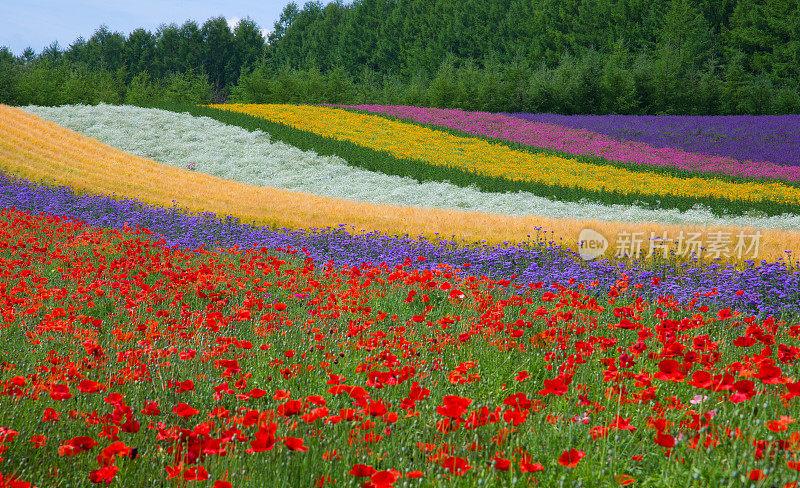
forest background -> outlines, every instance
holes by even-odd
[[[126,36],[103,25],[88,39],[80,38],[64,49],[55,42],[38,54],[29,48],[17,57],[6,47],[0,48],[0,103],[19,105],[57,105],[71,103],[197,103],[231,101],[253,103],[375,103],[441,107],[498,112],[549,112],[567,114],[677,114],[696,115],[800,113],[800,0],[357,0],[351,4],[310,2],[299,8],[295,2],[287,4],[266,40],[255,22],[246,18],[232,29],[223,17],[162,26],[153,32],[140,28]]]

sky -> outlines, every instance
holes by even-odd
[[[175,23],[180,25],[189,20],[194,20],[201,26],[208,18],[224,16],[230,25],[236,25],[240,19],[249,17],[259,25],[264,35],[271,31],[281,12],[291,0],[241,0],[209,1],[143,0],[12,0],[4,3],[2,10],[4,19],[0,23],[0,46],[7,47],[17,56],[29,45],[38,54],[56,40],[63,51],[80,36],[87,40],[103,23],[113,32],[121,32],[126,35],[137,28],[142,27],[154,33],[161,24]],[[294,0],[301,8],[306,2],[302,0]]]

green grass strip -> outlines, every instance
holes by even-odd
[[[593,202],[609,205],[638,205],[645,208],[656,209],[674,208],[685,212],[700,203],[715,215],[722,217],[734,216],[754,212],[770,216],[780,215],[786,213],[800,214],[800,205],[769,201],[747,202],[722,198],[704,197],[691,198],[668,195],[655,195],[636,193],[625,194],[615,191],[591,190],[575,186],[558,186],[537,182],[513,180],[469,171],[449,166],[432,165],[416,160],[398,158],[386,152],[369,149],[347,141],[337,140],[250,115],[201,106],[154,104],[147,107],[188,113],[194,116],[205,116],[227,124],[238,126],[250,131],[259,130],[269,134],[273,141],[280,141],[304,150],[311,150],[321,155],[339,156],[352,167],[425,181],[449,182],[460,187],[472,187],[487,192],[499,193],[508,192],[528,192],[554,201]]]

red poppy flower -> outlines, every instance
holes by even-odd
[[[361,464],[355,464],[348,473],[357,477],[369,477],[373,475],[376,471],[373,467],[367,465]]]
[[[608,428],[604,426],[598,426],[592,427],[589,431],[590,435],[591,435],[593,440],[596,440],[600,438],[605,438],[608,434]]]
[[[180,393],[194,390],[194,384],[192,380],[186,380],[180,383],[179,383],[175,392]]]
[[[686,373],[682,365],[674,359],[665,359],[658,363],[659,372],[654,375],[655,378],[665,381],[669,381],[680,382],[684,380],[686,376]]]
[[[580,460],[586,455],[585,452],[574,449],[564,451],[558,460],[559,464],[568,468],[575,468]]]
[[[145,408],[140,411],[142,414],[151,416],[160,415],[161,412],[159,408],[157,403],[153,401],[146,401],[145,404]]]
[[[100,466],[107,466],[112,464],[115,462],[116,456],[129,457],[132,451],[130,447],[126,445],[123,441],[117,441],[102,449],[101,453],[98,457],[97,460]]]
[[[615,428],[621,430],[626,430],[633,431],[637,430],[636,427],[629,425],[631,418],[626,419],[621,417],[617,414],[616,419],[613,423],[609,425],[609,428]]]
[[[165,469],[168,475],[167,479],[173,479],[177,477],[182,473],[184,466],[183,461],[181,463],[175,466],[166,466]]]
[[[782,383],[781,379],[782,373],[781,369],[772,365],[768,364],[762,364],[757,375],[757,378],[761,379],[763,383],[767,384],[771,384]]]
[[[68,385],[51,385],[49,395],[54,401],[63,401],[72,398]]]
[[[765,479],[767,476],[760,470],[756,469],[749,471],[748,477],[753,481],[759,481]]]
[[[378,471],[371,475],[370,480],[373,488],[388,488],[392,487],[395,481],[400,478],[400,473],[396,470],[392,469],[390,470]]]
[[[210,475],[203,466],[198,466],[186,469],[183,476],[186,481],[201,481],[209,479]]]
[[[511,466],[511,462],[509,459],[501,458],[496,452],[494,457],[490,460],[494,462],[494,469],[501,471],[508,471]]]
[[[228,481],[216,480],[212,488],[232,488],[232,484]]]
[[[60,413],[50,407],[45,409],[43,417],[42,422],[57,422],[59,419]]]
[[[531,473],[540,471],[544,470],[544,466],[540,463],[532,463],[530,455],[526,454],[521,457],[520,463],[520,468],[521,472],[526,473]]]
[[[179,403],[173,407],[173,413],[174,413],[183,418],[188,418],[193,416],[199,414],[199,411],[185,403]]]
[[[615,479],[619,485],[625,486],[634,483],[636,480],[631,476],[626,474],[622,474],[615,477]]]
[[[36,448],[40,448],[44,446],[45,445],[47,440],[47,436],[41,435],[32,435],[29,442],[33,443]]]
[[[301,413],[302,409],[302,403],[298,400],[290,400],[285,403],[278,406],[277,413],[282,416],[287,416],[297,415]]]
[[[103,384],[91,380],[85,379],[79,383],[78,388],[82,393],[95,393],[102,390],[104,386]]]
[[[671,448],[675,446],[675,440],[674,436],[668,434],[660,433],[654,438],[654,442],[659,445],[666,448]]]
[[[89,477],[90,481],[94,483],[98,483],[111,484],[119,469],[117,466],[112,465],[93,470],[90,472]]]
[[[463,458],[456,456],[450,456],[444,460],[441,464],[445,468],[452,473],[460,476],[466,473],[466,472],[473,467],[469,465],[467,460]]]
[[[408,478],[419,478],[423,477],[424,473],[422,471],[414,470],[416,471],[411,471],[407,473],[406,473],[405,477]]]
[[[308,450],[309,448],[303,445],[304,439],[300,438],[290,437],[285,437],[284,442],[288,449],[294,451],[298,451],[303,452]]]
[[[572,380],[572,376],[568,375],[563,375],[552,379],[545,379],[544,382],[545,388],[538,392],[539,395],[545,395],[552,394],[557,396],[561,396],[568,392],[569,386]]]
[[[467,412],[467,408],[473,401],[472,399],[460,397],[455,395],[448,395],[443,398],[444,405],[437,406],[437,413],[444,416],[456,419],[460,419],[463,414]]]

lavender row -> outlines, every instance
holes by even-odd
[[[416,268],[431,269],[441,262],[464,268],[467,272],[499,279],[510,279],[512,283],[522,285],[540,282],[570,285],[598,283],[598,294],[607,291],[625,272],[631,285],[643,284],[642,292],[650,298],[669,294],[685,303],[694,298],[702,305],[736,308],[763,316],[788,314],[800,309],[800,275],[783,261],[754,263],[741,272],[727,266],[666,265],[652,269],[629,267],[604,261],[582,262],[573,251],[562,248],[543,238],[537,242],[490,247],[484,244],[465,246],[446,240],[431,241],[421,237],[400,237],[374,233],[359,235],[350,234],[343,223],[339,228],[297,230],[285,229],[278,230],[245,224],[232,217],[219,217],[212,213],[189,214],[177,207],[167,208],[146,204],[137,200],[101,195],[78,195],[68,187],[50,187],[0,175],[0,206],[36,213],[46,213],[73,220],[83,221],[92,226],[117,228],[141,226],[152,231],[170,247],[193,249],[200,247],[232,247],[236,245],[243,249],[257,247],[306,249],[310,257],[320,264],[331,263],[344,266],[358,266],[366,262],[377,264],[384,262],[390,265],[413,263]],[[719,290],[717,295],[705,297],[705,293]],[[653,284],[655,278],[661,279],[658,285]]]
[[[671,168],[704,173],[717,173],[748,178],[790,181],[800,181],[800,166],[787,166],[763,160],[743,161],[721,156],[700,154],[673,147],[657,147],[641,142],[617,139],[596,132],[549,123],[525,120],[511,115],[459,110],[406,106],[362,105],[340,106],[336,107],[349,108],[403,118],[420,123],[429,124],[543,149],[578,155],[602,158],[606,160],[634,165]]]
[[[724,157],[744,161],[765,161],[784,166],[800,166],[800,115],[736,116],[640,116],[614,115],[572,115],[515,113],[510,115],[527,121],[564,126],[602,134],[614,138],[643,143],[658,148],[675,148],[694,153]]]

